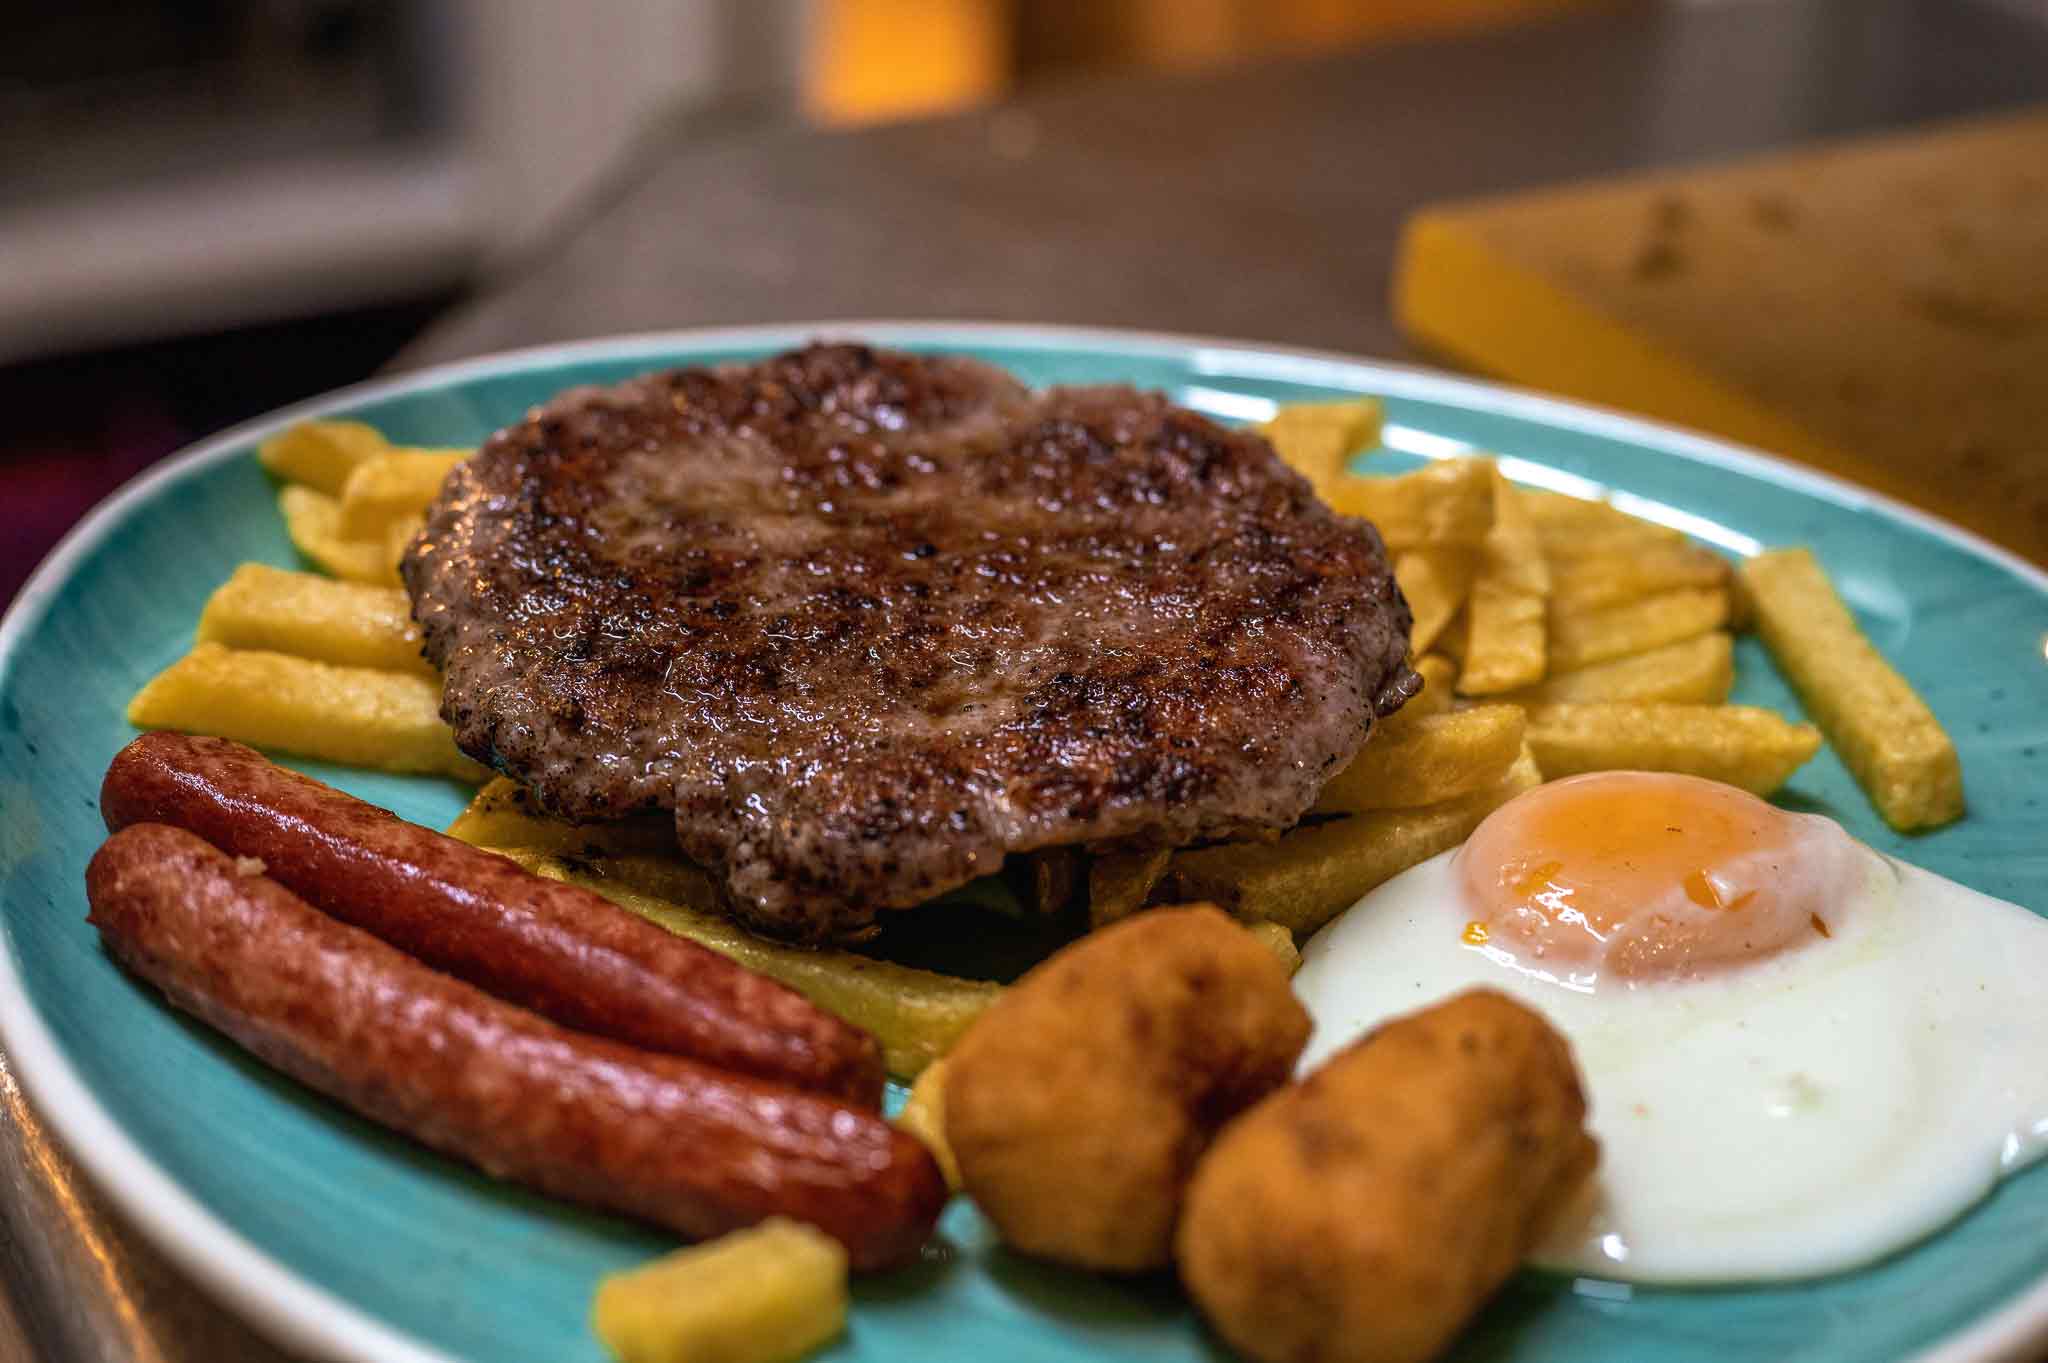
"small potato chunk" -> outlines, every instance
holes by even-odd
[[[1229,1126],[1197,1168],[1175,1242],[1182,1278],[1203,1313],[1231,1346],[1260,1363],[1420,1363],[1439,1354],[1512,1271],[1595,1165],[1598,1147],[1584,1129],[1585,1101],[1567,1044],[1536,1013],[1496,992],[1477,990],[1385,1025],[1333,1057],[1306,1080],[1278,1091]]]
[[[990,1006],[945,1061],[944,1122],[966,1189],[1009,1244],[1028,1253],[1099,1271],[1140,1271],[1166,1265],[1186,1180],[1220,1124],[1285,1081],[1308,1036],[1310,1023],[1273,952],[1212,907],[1150,910],[1079,940],[1029,972]]]
[[[836,1241],[811,1227],[778,1217],[701,1245],[684,1248],[631,1271],[608,1276],[600,1283],[593,1303],[592,1328],[621,1363],[794,1363],[844,1331],[849,1301],[847,1252]]]

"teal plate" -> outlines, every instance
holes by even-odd
[[[89,1172],[155,1242],[211,1290],[289,1348],[340,1360],[574,1363],[603,1357],[585,1322],[597,1278],[665,1249],[661,1235],[506,1188],[410,1145],[269,1072],[114,968],[83,921],[82,867],[103,836],[95,793],[108,759],[133,736],[122,711],[134,689],[185,650],[204,599],[243,560],[296,565],[254,444],[285,423],[319,415],[362,417],[406,443],[468,445],[558,390],[663,366],[749,357],[821,334],[981,355],[1034,383],[1130,381],[1226,419],[1258,418],[1278,403],[1363,393],[1387,399],[1389,466],[1478,447],[1510,457],[1510,475],[1571,490],[1624,492],[1632,505],[1736,554],[1774,543],[1814,546],[1867,628],[1957,736],[1971,809],[1959,825],[1910,840],[1887,831],[1829,752],[1800,772],[1784,799],[1835,816],[1862,840],[1998,897],[2048,911],[2048,576],[1942,523],[1848,486],[1726,445],[1611,414],[1448,377],[1327,356],[1180,338],[1047,328],[843,323],[646,337],[510,354],[358,387],[228,432],[135,483],[87,519],[44,566],[0,626],[0,904],[5,908],[0,1036],[39,1108]],[[1463,1339],[1454,1358],[1532,1363],[1759,1358],[1835,1363],[1917,1356],[1944,1361],[2010,1357],[2048,1335],[2048,1166],[2018,1175],[1940,1235],[1869,1270],[1812,1284],[1706,1291],[1653,1290],[1530,1273],[1517,1278]],[[1225,1358],[1166,1278],[1119,1282],[1055,1269],[1003,1252],[972,1208],[956,1200],[921,1266],[858,1284],[851,1331],[823,1357],[835,1360],[1209,1360]],[[465,798],[455,784],[307,768],[416,821],[443,827]],[[1738,699],[1796,713],[1797,705],[1754,642],[1742,643]]]

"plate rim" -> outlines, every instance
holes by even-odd
[[[815,321],[658,330],[527,346],[428,366],[337,388],[237,424],[169,456],[99,501],[44,557],[0,620],[0,679],[80,562],[149,497],[278,429],[340,408],[505,372],[611,359],[667,349],[773,349],[827,336],[887,344],[995,346],[1053,351],[1081,348],[1181,359],[1199,374],[1205,351],[1232,363],[1230,371],[1440,402],[1640,445],[1854,507],[1876,511],[1997,564],[2048,597],[2048,571],[1969,530],[1881,493],[1747,446],[1617,410],[1426,367],[1327,350],[1220,337],[1120,328],[1003,322],[893,319],[827,319]],[[71,1157],[154,1247],[261,1334],[287,1348],[350,1363],[463,1363],[284,1266],[198,1202],[104,1111],[26,995],[12,932],[0,917],[0,1041],[18,1082]],[[1912,1363],[2004,1363],[2048,1339],[2048,1274],[2001,1306],[1913,1356]]]

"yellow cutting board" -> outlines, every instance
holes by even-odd
[[[1406,224],[1394,280],[1395,316],[1421,348],[1503,378],[1721,434],[1826,469],[1950,518],[2040,563],[2048,563],[2048,107],[2028,113],[1695,170],[1562,188],[1425,209]]]

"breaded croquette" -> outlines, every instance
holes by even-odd
[[[1028,1253],[1099,1270],[1137,1271],[1166,1265],[1187,1179],[1220,1125],[1285,1081],[1305,1044],[1311,1024],[1273,953],[1218,910],[1205,905],[1143,912],[1070,945],[1023,977],[983,1014],[947,1058],[944,1097],[946,1131],[966,1189],[1009,1244]]]
[[[1304,1081],[1276,1092],[1229,1126],[1196,1169],[1175,1243],[1183,1280],[1214,1328],[1237,1350],[1260,1363],[1419,1363],[1440,1353],[1512,1271],[1597,1162],[1597,1145],[1584,1129],[1585,1101],[1568,1046],[1536,1013],[1496,992],[1477,990],[1387,1024],[1340,1052]]]

